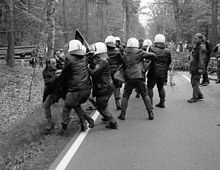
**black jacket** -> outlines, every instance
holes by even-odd
[[[205,70],[205,61],[207,56],[207,52],[205,43],[198,43],[194,49],[192,53],[192,59],[190,63],[190,67],[189,70],[191,74],[199,74],[198,71],[198,69],[202,69],[203,73]]]
[[[58,90],[56,86],[56,85],[58,82],[60,77],[56,75],[56,70],[52,70],[50,67],[46,66],[44,69],[42,75],[43,73],[43,77],[45,85],[43,96],[43,102],[45,101],[48,95],[53,94],[59,94],[57,93],[58,91]]]
[[[114,88],[113,82],[111,78],[109,64],[108,57],[106,53],[103,53],[102,55],[101,53],[98,60],[94,62],[94,68],[90,70],[90,73],[92,77],[93,87],[93,96],[95,97],[105,96],[110,94],[113,92]]]
[[[148,72],[147,78],[148,77],[154,78],[158,77],[165,78],[167,77],[167,72],[171,63],[171,55],[170,51],[166,48],[165,49],[165,44],[161,43],[155,43],[154,46],[151,47],[151,52],[152,52],[157,55],[157,60],[153,61],[151,66]]]
[[[91,87],[91,82],[89,74],[87,58],[85,56],[81,56],[71,55],[71,54],[67,57],[66,58],[65,65],[64,69],[67,74],[64,76],[67,81],[68,91],[71,92],[88,89],[92,88]]]
[[[111,73],[112,74],[113,74],[118,70],[119,66],[123,63],[123,59],[121,54],[119,50],[116,48],[114,48],[108,47],[107,53],[109,58],[109,65]]]
[[[125,75],[125,80],[137,79],[141,79],[145,80],[145,72],[142,67],[142,62],[143,64],[144,59],[156,60],[156,58],[155,54],[151,53],[146,53],[142,50],[140,49],[130,48],[126,48],[126,52],[124,57],[123,60]]]

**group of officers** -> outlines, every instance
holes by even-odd
[[[45,87],[43,99],[47,123],[46,130],[50,131],[55,127],[51,115],[51,105],[57,102],[60,98],[64,99],[64,104],[62,112],[62,126],[59,132],[61,134],[68,134],[67,126],[70,120],[70,111],[74,109],[79,118],[82,132],[87,129],[87,120],[89,128],[94,127],[94,120],[82,109],[81,104],[85,103],[88,99],[95,99],[94,103],[97,109],[102,116],[102,121],[106,122],[106,128],[117,129],[118,125],[116,120],[109,111],[108,104],[110,97],[114,94],[116,109],[121,111],[117,119],[125,120],[128,103],[131,94],[134,88],[140,93],[144,103],[150,120],[154,120],[153,105],[153,89],[156,84],[160,100],[156,107],[165,108],[165,103],[166,95],[164,87],[167,80],[167,74],[171,61],[171,52],[166,48],[165,41],[165,36],[162,34],[156,34],[153,44],[148,38],[141,43],[135,38],[129,38],[125,48],[121,46],[121,42],[119,37],[109,36],[105,39],[105,42],[98,42],[93,44],[86,48],[79,40],[71,40],[68,45],[67,54],[65,57],[63,71],[57,70],[56,63],[56,59],[52,58],[47,61],[46,66],[43,71],[43,76],[45,83]],[[193,89],[193,97],[187,101],[191,103],[204,98],[199,88],[200,75],[205,71],[205,63],[206,51],[203,40],[202,34],[199,33],[195,35],[195,46],[193,52],[190,66],[191,82]],[[123,83],[117,79],[115,73],[121,68],[124,73],[124,91],[121,99],[120,89]]]

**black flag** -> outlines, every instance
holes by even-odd
[[[87,51],[91,51],[89,45],[81,33],[78,29],[76,29],[75,38],[75,39],[80,41],[80,42],[86,46],[87,50]]]
[[[75,39],[78,40],[83,44],[84,44],[84,39],[82,35],[78,29],[77,28],[75,35]]]

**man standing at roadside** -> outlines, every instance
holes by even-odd
[[[216,53],[217,63],[217,79],[216,83],[220,83],[220,44],[217,44],[214,49],[214,50],[212,51]]]
[[[195,43],[195,47],[192,53],[192,59],[190,64],[190,68],[189,68],[191,75],[191,82],[193,90],[193,94],[191,99],[188,100],[189,103],[193,103],[199,101],[197,100],[203,99],[203,95],[199,87],[200,80],[201,74],[203,74],[205,70],[206,51],[206,46],[203,39],[203,35],[201,33],[197,33],[194,38]]]
[[[54,128],[54,124],[52,120],[51,110],[51,106],[55,103],[58,102],[59,98],[58,96],[53,93],[52,94],[53,88],[53,86],[55,82],[59,77],[58,73],[57,75],[56,72],[57,71],[56,64],[56,60],[53,58],[52,58],[47,61],[46,62],[46,66],[43,71],[43,77],[45,85],[44,91],[43,102],[44,103],[43,106],[45,110],[45,114],[47,121],[46,131],[50,131]]]
[[[209,65],[212,49],[212,47],[210,42],[207,38],[207,36],[204,32],[202,35],[203,35],[203,40],[206,47],[206,53],[205,62],[205,66],[204,70],[205,69],[202,75],[203,79],[202,80],[201,85],[206,86],[210,83],[209,81],[207,69],[208,67],[208,63]]]

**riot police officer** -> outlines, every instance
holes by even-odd
[[[161,34],[157,34],[155,37],[153,46],[151,49],[152,52],[156,54],[157,58],[157,60],[153,62],[148,72],[147,77],[148,78],[147,83],[149,95],[151,99],[152,105],[153,103],[153,89],[156,84],[157,84],[158,91],[159,93],[160,101],[157,105],[156,103],[156,107],[165,108],[165,91],[164,86],[165,82],[167,79],[167,73],[169,66],[171,63],[171,54],[169,50],[165,48],[165,36]]]
[[[91,81],[90,79],[87,60],[81,42],[77,40],[71,40],[69,43],[69,47],[68,51],[69,55],[66,58],[64,70],[66,72],[68,72],[67,78],[68,82],[66,82],[68,86],[68,91],[65,98],[62,115],[62,128],[60,132],[60,134],[67,134],[67,127],[70,120],[70,113],[71,109],[74,109],[80,119],[81,131],[85,131],[87,128],[87,124],[86,126],[85,120],[87,120],[91,129],[94,125],[94,120],[86,114],[83,110],[81,106],[81,104],[86,102],[90,95],[91,89]]]
[[[109,99],[113,93],[114,89],[114,85],[111,76],[109,64],[109,58],[107,52],[107,48],[105,44],[106,43],[98,42],[94,44],[93,45],[95,50],[94,55],[94,63],[93,67],[90,67],[90,75],[92,76],[93,86],[93,95],[96,99],[96,103],[97,109],[102,116],[104,116],[102,120],[108,122],[108,125],[105,127],[108,128],[113,129],[117,129],[118,124],[111,114],[108,109],[108,103]]]
[[[115,87],[114,94],[115,101],[117,110],[120,110],[120,88],[122,87],[122,83],[115,79],[114,76],[115,73],[118,69],[121,64],[122,64],[123,60],[122,56],[119,50],[119,49],[116,48],[116,41],[114,36],[109,36],[105,39],[105,43],[107,47],[107,53],[109,57],[109,66],[111,74],[112,79]]]
[[[137,89],[140,93],[144,102],[146,108],[148,113],[149,117],[150,120],[154,119],[153,108],[149,97],[147,91],[145,84],[145,72],[143,69],[142,65],[143,59],[149,59],[153,60],[156,58],[155,54],[151,53],[145,53],[141,50],[143,49],[138,49],[139,47],[139,43],[137,39],[135,38],[130,38],[127,42],[127,48],[125,49],[126,53],[123,59],[123,66],[125,74],[125,84],[123,96],[121,104],[121,114],[117,117],[120,119],[125,121],[125,117],[129,99],[133,89]]]

